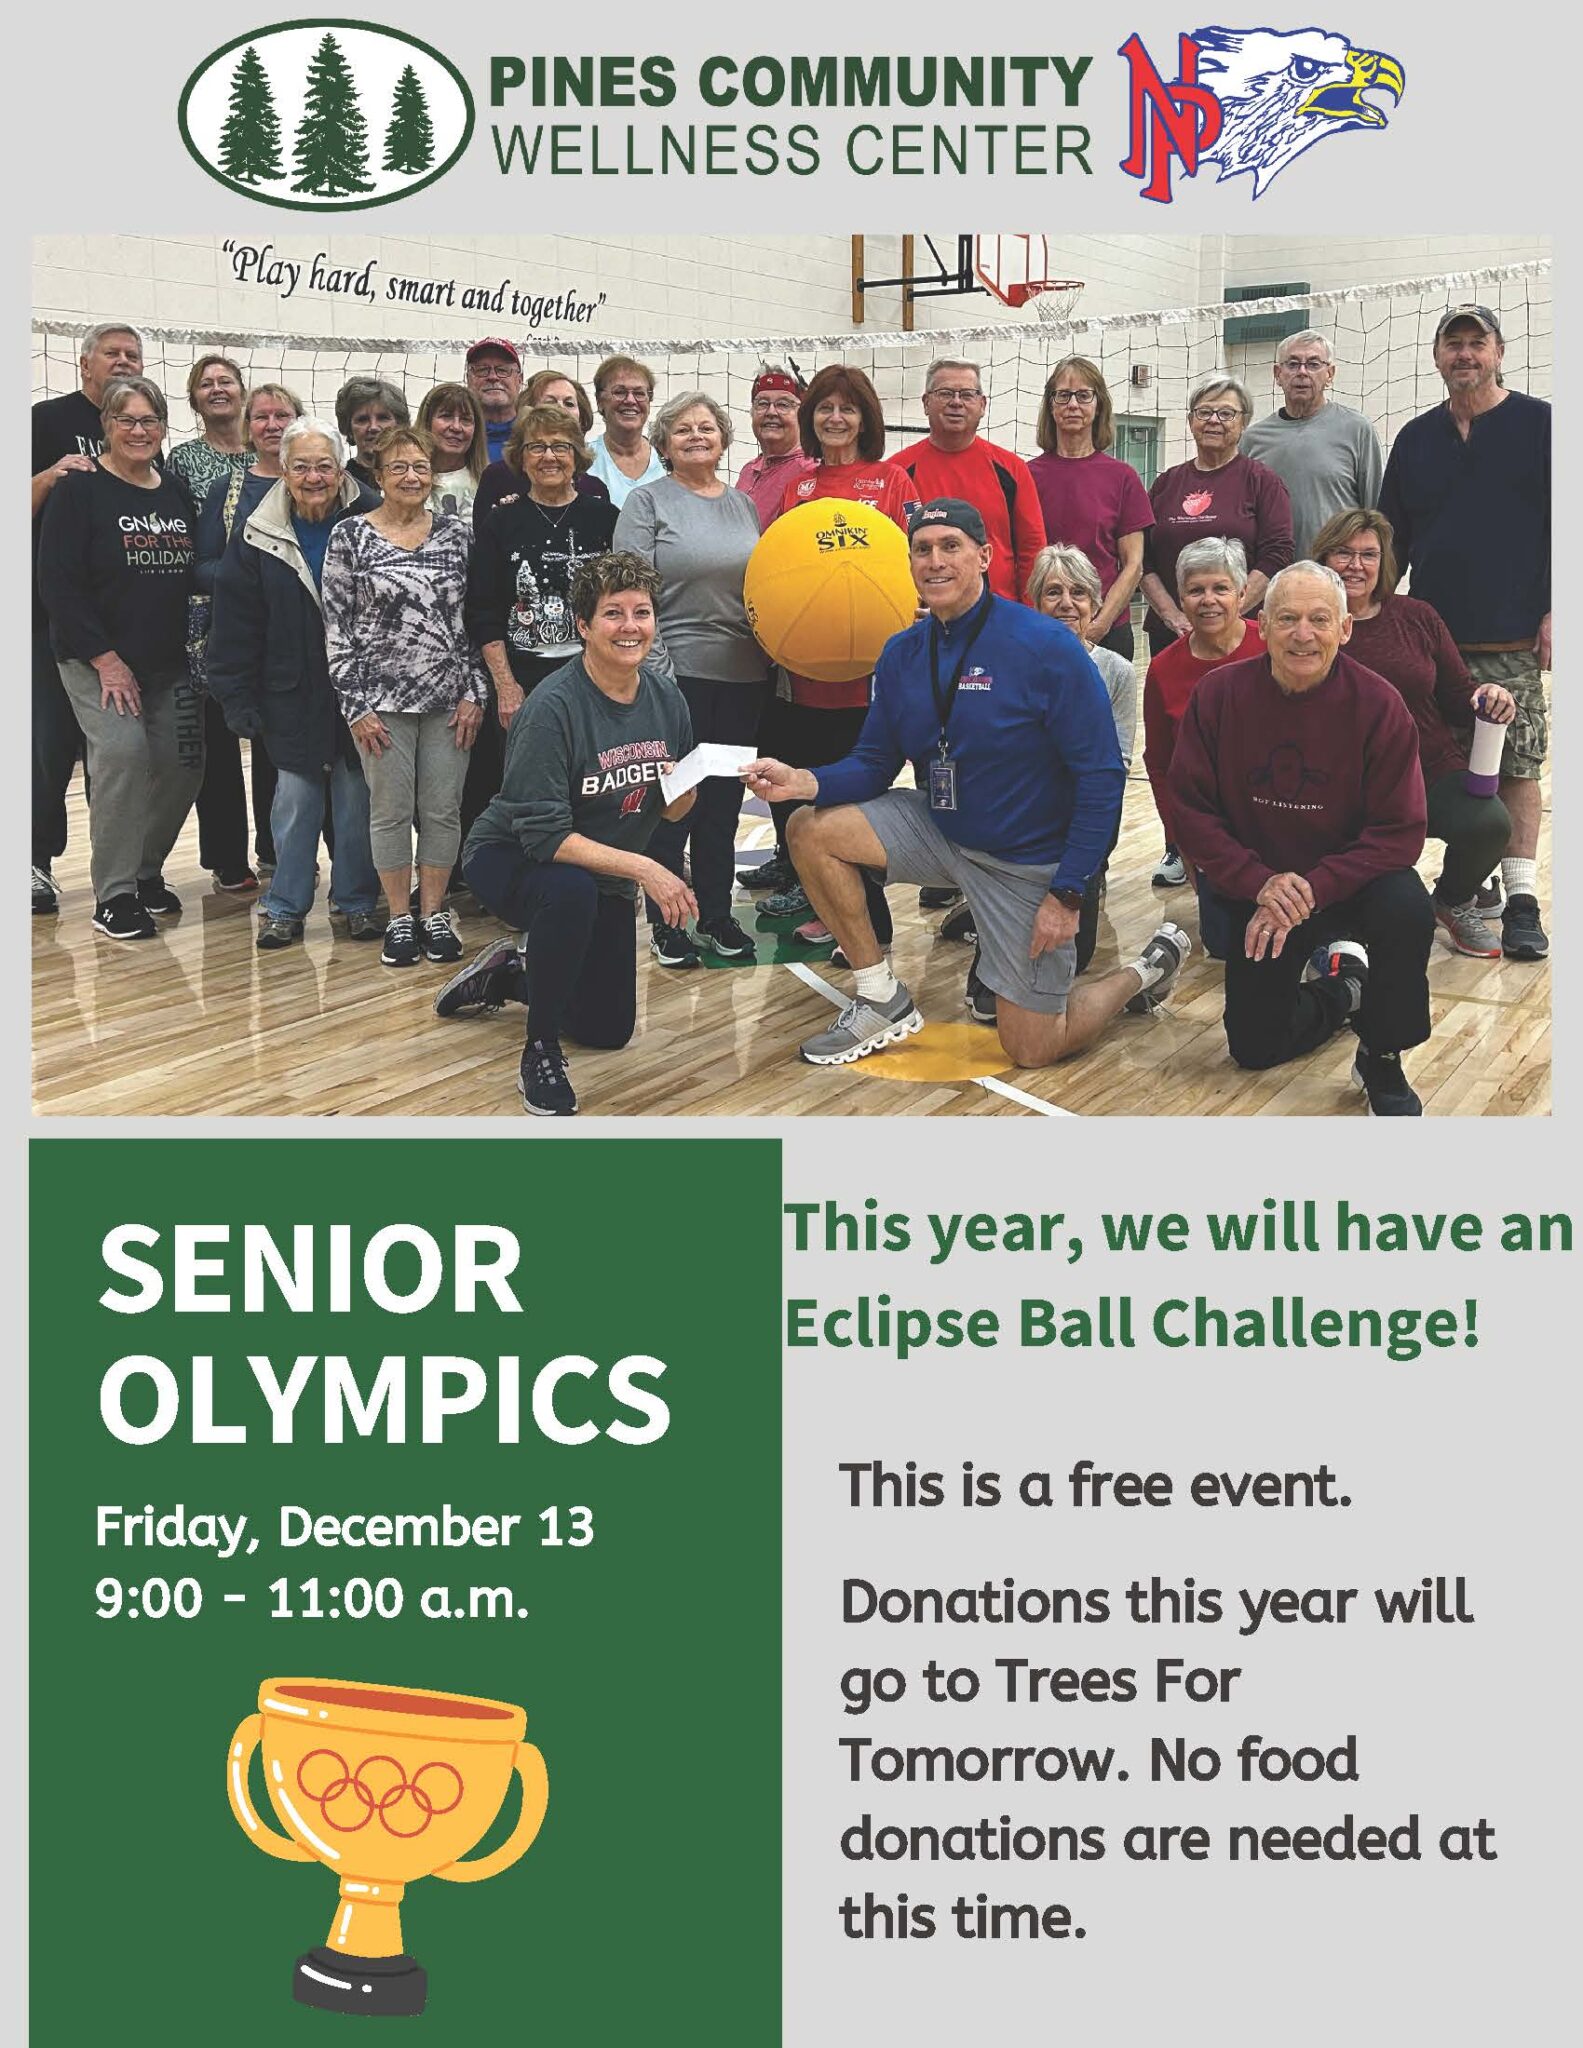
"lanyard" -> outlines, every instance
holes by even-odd
[[[969,655],[987,620],[992,594],[987,584],[983,594],[970,618],[959,656],[942,701],[939,671],[939,653],[941,630],[938,621],[931,617],[929,634],[931,689],[939,724],[938,752],[942,762],[948,755],[947,726]]]

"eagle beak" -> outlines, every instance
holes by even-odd
[[[1351,49],[1346,53],[1353,70],[1350,79],[1343,83],[1317,88],[1297,110],[1299,114],[1313,113],[1370,126],[1387,126],[1386,116],[1362,95],[1368,88],[1385,89],[1398,104],[1405,91],[1405,75],[1399,61],[1382,52]]]

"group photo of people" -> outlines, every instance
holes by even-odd
[[[466,342],[453,377],[416,388],[375,372],[346,377],[328,405],[217,345],[156,379],[140,327],[107,311],[80,334],[76,387],[33,405],[32,907],[38,1100],[68,1107],[81,1080],[163,1071],[182,1111],[844,1114],[864,1076],[891,1084],[877,1108],[1062,1106],[1065,1076],[1082,1077],[1073,1113],[1257,1113],[1295,1073],[1304,1112],[1410,1116],[1477,1107],[1437,1056],[1438,1021],[1488,973],[1526,1053],[1548,1030],[1548,759],[1550,655],[1550,404],[1507,380],[1501,309],[1467,296],[1441,305],[1423,342],[1426,404],[1390,437],[1334,395],[1340,340],[1316,317],[1269,348],[1262,385],[1240,362],[1192,378],[1184,457],[1145,477],[1117,441],[1126,400],[1076,332],[1049,358],[1031,437],[1015,449],[988,434],[989,368],[967,348],[920,355],[902,413],[855,361],[766,351],[744,391],[679,381],[637,353],[611,352],[586,376],[504,332]],[[881,522],[906,570],[905,622],[841,681],[800,673],[767,643],[750,599],[750,563],[780,520],[828,500]],[[197,1031],[228,1040],[223,1080],[183,1082]]]

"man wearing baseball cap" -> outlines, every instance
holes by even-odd
[[[793,856],[808,894],[854,969],[857,990],[831,1027],[803,1042],[800,1055],[812,1065],[848,1064],[919,1031],[924,1019],[877,944],[866,906],[863,871],[897,882],[963,889],[979,936],[981,982],[994,994],[1000,1045],[1016,1066],[1045,1066],[1086,1048],[1113,1017],[1143,992],[1160,999],[1190,952],[1189,936],[1171,924],[1160,927],[1134,962],[1074,989],[1075,939],[1084,888],[1110,847],[1126,778],[1103,681],[1077,640],[1054,620],[994,594],[986,582],[992,553],[980,511],[964,500],[934,497],[915,511],[908,526],[912,575],[928,616],[887,643],[875,670],[873,702],[856,746],[844,760],[812,772],[763,757],[741,771],[757,795],[808,804],[789,821]],[[892,788],[903,762],[911,759],[920,787]]]
[[[521,360],[516,346],[506,338],[492,337],[475,342],[466,352],[465,367],[466,384],[480,400],[486,423],[489,461],[501,460],[514,423],[516,407],[523,383]]]
[[[763,531],[781,509],[789,482],[815,468],[815,461],[802,450],[798,430],[798,407],[805,388],[801,379],[786,369],[766,367],[755,377],[751,387],[750,424],[760,453],[744,465],[735,487],[752,497]]]
[[[1540,780],[1548,749],[1548,715],[1542,675],[1551,663],[1550,567],[1551,411],[1549,404],[1503,384],[1504,339],[1497,313],[1480,304],[1448,308],[1435,329],[1434,361],[1447,389],[1447,401],[1406,424],[1395,439],[1385,470],[1379,507],[1392,524],[1397,559],[1411,568],[1411,593],[1441,613],[1476,684],[1499,683],[1515,698],[1518,712],[1507,728],[1499,792],[1512,820],[1511,840],[1501,864],[1503,949],[1508,958],[1538,961],[1550,950],[1537,899],[1536,861],[1542,809]],[[1500,892],[1480,893],[1480,907],[1494,908]]]

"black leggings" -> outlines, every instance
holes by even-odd
[[[693,809],[681,820],[664,820],[654,829],[649,855],[678,877],[682,875],[684,849],[691,843],[691,879],[701,922],[711,922],[730,915],[734,875],[736,830],[745,788],[736,778],[710,776],[698,785]],[[725,681],[680,677],[676,680],[689,708],[694,743],[749,745],[756,743],[768,682]],[[651,900],[647,915],[654,926],[665,921]]]
[[[466,884],[493,915],[526,934],[525,963],[529,986],[527,1040],[557,1043],[564,1034],[591,1049],[618,1049],[630,1042],[636,1020],[636,971],[635,912],[632,898],[600,890],[593,872],[568,863],[530,861],[517,849],[497,842],[477,846],[465,859]]]
[[[1430,1035],[1427,964],[1436,926],[1429,895],[1415,871],[1402,868],[1377,877],[1348,899],[1323,909],[1287,934],[1281,955],[1250,961],[1244,951],[1244,927],[1255,906],[1250,903],[1226,904],[1233,930],[1226,965],[1224,1021],[1231,1058],[1241,1067],[1266,1070],[1323,1045],[1347,1019],[1349,996],[1339,977],[1302,982],[1303,969],[1316,948],[1342,936],[1362,940],[1369,955],[1368,986],[1354,1026],[1363,1045],[1372,1052],[1399,1052],[1426,1041]]]
[[[789,766],[814,769],[842,760],[854,747],[867,716],[867,707],[828,709],[780,702],[773,723],[779,758]],[[863,870],[865,896],[876,939],[882,947],[889,947],[893,937],[893,923],[882,885],[872,872]],[[786,844],[786,821],[793,812],[803,807],[800,801],[772,804],[778,846]]]
[[[1510,814],[1498,797],[1479,797],[1468,794],[1463,773],[1459,770],[1437,779],[1427,792],[1427,836],[1446,842],[1442,871],[1434,892],[1437,901],[1453,906],[1466,903],[1497,865],[1509,842],[1511,830]]]

